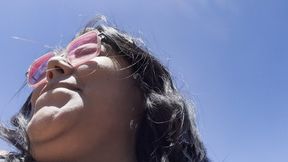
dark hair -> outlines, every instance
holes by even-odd
[[[190,113],[194,109],[177,90],[174,85],[170,74],[166,67],[161,64],[159,60],[155,58],[147,48],[139,44],[139,40],[121,31],[102,22],[103,17],[97,17],[88,23],[83,30],[79,33],[80,35],[88,31],[97,29],[103,37],[102,42],[107,45],[117,52],[127,60],[130,65],[128,68],[132,69],[132,77],[137,80],[138,85],[144,96],[144,114],[137,129],[136,140],[136,152],[138,162],[207,162],[211,161],[207,158],[206,151],[199,137],[196,126],[194,114]],[[28,161],[34,161],[29,152],[29,141],[25,129],[27,124],[31,117],[31,111],[30,96],[26,101],[19,113],[14,116],[11,121],[13,127],[11,129],[0,125],[0,137],[15,146],[20,151],[17,153],[11,153],[6,159],[13,159],[21,157]]]

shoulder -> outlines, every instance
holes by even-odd
[[[0,162],[5,162],[5,156],[7,156],[8,152],[4,150],[0,150]]]
[[[0,150],[0,156],[4,156],[8,154],[9,152],[5,150]]]
[[[7,162],[7,159],[5,157],[9,156],[9,152],[4,150],[0,150],[0,162]],[[24,160],[24,159],[20,157],[19,159],[13,159],[13,162],[23,162]]]
[[[5,162],[5,160],[6,162],[5,157],[8,153],[8,152],[4,150],[0,150],[0,162]]]
[[[0,162],[8,162],[7,159],[6,160],[4,156],[0,156]],[[25,160],[21,159],[14,159],[13,162],[23,162]]]

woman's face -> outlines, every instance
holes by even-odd
[[[31,100],[33,112],[33,116],[28,125],[27,130],[31,146],[33,156],[38,160],[46,160],[53,157],[59,159],[67,157],[81,157],[83,152],[88,153],[97,150],[99,154],[107,152],[108,146],[133,144],[135,130],[131,128],[131,121],[137,121],[139,118],[142,97],[140,92],[131,76],[131,71],[129,69],[122,69],[128,66],[127,62],[123,58],[110,50],[110,52],[105,52],[105,48],[101,44],[101,54],[86,61],[74,67],[66,61],[66,58],[62,56],[54,56],[49,60],[46,75],[47,80],[34,89]],[[80,47],[85,49],[86,43]]]

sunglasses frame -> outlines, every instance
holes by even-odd
[[[99,56],[99,55],[101,51],[101,43],[103,39],[106,44],[108,38],[105,34],[103,34],[96,29],[87,32],[77,37],[68,44],[65,49],[67,55],[63,55],[67,60],[73,67],[78,66],[91,59],[92,58]],[[29,87],[36,88],[40,85],[47,81],[46,75],[48,63],[51,58],[58,55],[56,52],[51,51],[41,56],[34,61],[33,62],[28,69],[27,74],[26,72],[27,83]],[[73,60],[77,60],[77,56],[76,58],[70,57],[68,56],[75,56],[75,52],[79,47],[92,42],[86,42],[84,41],[89,41],[89,38],[93,40],[93,34],[95,34],[96,32],[96,44],[98,44],[97,50],[92,54],[87,56],[86,54],[86,56],[83,60],[73,64]],[[37,77],[39,78],[35,78],[35,74],[40,76]],[[38,72],[39,70],[40,68],[40,72]],[[45,69],[45,73],[44,71],[43,69]]]

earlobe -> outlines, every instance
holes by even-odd
[[[138,124],[135,120],[131,120],[130,123],[130,129],[135,130],[133,129],[137,129],[138,125]]]

